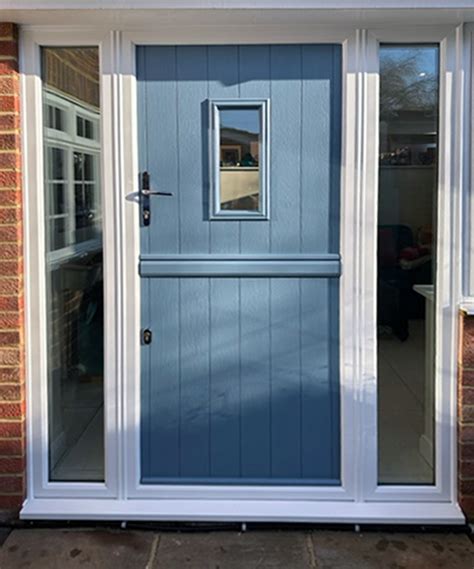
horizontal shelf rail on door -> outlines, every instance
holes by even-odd
[[[233,256],[195,255],[144,255],[140,256],[139,272],[142,277],[280,277],[334,278],[341,276],[341,260],[339,255],[333,254],[310,256],[297,254],[293,256],[270,255],[260,256],[237,255]]]

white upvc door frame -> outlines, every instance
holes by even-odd
[[[464,520],[456,501],[456,317],[460,302],[461,263],[457,262],[461,244],[461,196],[465,149],[463,82],[468,75],[462,26],[360,30],[350,26],[329,28],[252,26],[189,26],[185,28],[165,26],[143,31],[84,30],[26,29],[22,35],[23,132],[25,153],[25,226],[27,300],[28,400],[28,498],[21,515],[26,518],[135,519],[210,519],[261,520],[460,523]],[[136,45],[221,44],[228,43],[340,43],[343,47],[343,122],[341,188],[341,250],[343,269],[341,280],[341,380],[342,486],[322,488],[175,486],[141,485],[139,468],[140,304],[140,279],[138,274],[139,236],[137,204],[138,142],[135,52]],[[377,486],[376,271],[376,236],[378,180],[378,45],[382,43],[439,43],[442,55],[441,82],[439,245],[437,336],[438,366],[436,405],[436,484],[432,486]],[[41,45],[99,45],[101,54],[102,124],[102,173],[105,281],[105,341],[106,483],[48,483],[47,458],[46,344],[43,329],[45,322],[45,293],[41,85],[39,55]]]
[[[352,333],[343,332],[353,321],[352,309],[354,301],[349,260],[353,258],[352,251],[345,253],[346,246],[352,247],[352,239],[349,234],[351,225],[343,221],[341,215],[341,230],[346,231],[346,238],[341,240],[341,255],[345,269],[340,280],[340,305],[346,311],[341,313],[341,367],[341,486],[309,486],[191,485],[162,485],[140,484],[140,344],[138,331],[140,327],[140,277],[136,271],[129,271],[125,292],[126,302],[124,328],[127,335],[124,367],[128,370],[125,381],[124,408],[125,432],[128,441],[123,450],[127,471],[127,496],[133,499],[252,500],[295,500],[352,501],[355,497],[355,485],[354,466],[357,462],[355,454],[356,444],[355,403],[354,392],[357,388],[353,363]],[[125,266],[136,267],[140,252],[139,225],[135,199],[137,188],[136,182],[139,178],[138,165],[137,99],[136,86],[136,46],[143,45],[213,44],[232,43],[281,43],[281,32],[268,31],[264,34],[253,31],[210,27],[205,33],[200,28],[194,37],[188,30],[183,38],[178,30],[168,29],[161,32],[134,32],[124,33],[121,40],[122,50],[120,75],[123,79],[123,102],[124,194],[121,201],[125,204],[124,237],[126,248],[123,252]],[[350,55],[356,41],[355,33],[348,37],[346,29],[326,31],[309,30],[304,38],[290,29],[285,31],[284,43],[342,43],[343,53],[343,109],[347,107],[354,94],[346,80],[349,75]],[[343,113],[343,139],[350,134],[345,122],[351,119]],[[342,195],[348,195],[344,188],[345,184],[351,183],[349,178],[341,179]],[[342,145],[345,149],[349,143],[345,140]],[[351,212],[350,206],[344,209]]]
[[[384,44],[438,44],[440,51],[439,145],[437,223],[438,223],[435,316],[434,437],[435,485],[379,485],[377,478],[377,406],[366,405],[362,426],[368,450],[364,466],[365,470],[363,495],[366,501],[402,502],[456,502],[457,455],[456,432],[458,313],[462,298],[462,194],[468,191],[463,181],[468,163],[468,146],[466,142],[466,130],[463,123],[468,115],[465,82],[470,75],[468,49],[463,25],[450,28],[443,27],[396,30],[388,28],[371,30],[368,42],[368,65],[376,79],[371,85],[369,80],[367,100],[377,101],[376,112],[378,116],[378,97],[379,45]],[[377,243],[378,167],[373,182],[366,185],[363,203],[366,210],[361,219],[364,230],[365,245],[361,249],[366,253],[361,257],[362,272],[367,278],[360,296],[365,298],[366,333],[361,335],[366,347],[361,351],[363,380],[366,385],[365,393],[377,392],[376,283],[376,268],[374,264]],[[375,135],[368,138],[368,153],[375,143],[378,152],[378,117],[371,113],[366,122],[375,121]],[[366,172],[374,168],[373,159]]]
[[[113,47],[112,36],[102,31],[75,31],[62,29],[53,31],[21,30],[20,67],[21,75],[24,209],[26,325],[27,421],[27,489],[29,498],[116,498],[119,467],[118,442],[118,392],[116,379],[120,376],[117,358],[118,333],[117,324],[117,250],[115,243],[117,195],[114,189],[114,146],[109,144],[114,138],[115,123],[109,101],[112,97],[113,76],[111,72]],[[99,48],[101,72],[101,104],[103,111],[101,119],[101,182],[103,218],[104,285],[104,327],[107,337],[104,347],[104,430],[107,435],[105,441],[105,483],[73,482],[53,482],[49,480],[49,465],[47,343],[45,220],[44,202],[43,107],[41,71],[41,46],[74,47],[94,46]]]

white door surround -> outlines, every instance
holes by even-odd
[[[461,256],[468,248],[462,234],[463,203],[468,181],[468,129],[471,34],[470,26],[398,27],[355,29],[347,24],[320,29],[300,23],[283,27],[267,25],[236,26],[226,23],[182,27],[154,26],[152,31],[100,29],[25,27],[21,35],[24,160],[28,378],[28,496],[20,516],[27,519],[195,520],[430,523],[464,523],[456,498],[456,382],[457,314],[461,303],[470,301],[462,296]],[[343,47],[343,106],[341,252],[344,263],[341,283],[342,487],[295,488],[279,487],[144,486],[139,483],[139,346],[140,312],[139,279],[136,269],[139,247],[136,193],[138,176],[136,106],[135,45],[152,44],[291,43],[341,43]],[[439,249],[438,300],[436,309],[437,339],[437,370],[443,370],[443,382],[438,374],[435,397],[436,435],[436,484],[432,486],[377,486],[376,321],[375,261],[378,177],[378,43],[439,43],[441,52]],[[40,46],[99,45],[101,57],[102,135],[102,179],[104,220],[105,352],[106,483],[54,483],[48,481],[46,344],[44,331],[45,291],[43,205],[43,173]]]

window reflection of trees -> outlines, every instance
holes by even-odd
[[[437,66],[430,62],[424,65],[420,62],[420,54],[419,49],[410,50],[393,48],[392,50],[386,48],[381,58],[380,81],[380,108],[381,118],[389,119],[403,109],[422,111],[427,116],[436,116],[438,103],[438,79]],[[431,63],[432,69],[427,69]]]

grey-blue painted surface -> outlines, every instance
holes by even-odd
[[[139,47],[137,56],[140,169],[150,172],[152,189],[173,192],[173,197],[151,197],[151,225],[141,228],[142,326],[153,329],[153,344],[142,347],[142,401],[141,434],[142,482],[147,483],[340,484],[339,295],[339,233],[341,65],[341,46],[321,45]],[[271,113],[270,166],[270,208],[268,221],[209,221],[208,98],[234,98],[269,98]]]
[[[144,277],[171,276],[193,277],[200,276],[219,276],[223,277],[232,276],[236,277],[241,276],[253,277],[258,276],[271,276],[290,277],[295,276],[318,277],[336,277],[340,275],[340,261],[331,259],[307,260],[292,259],[287,261],[275,260],[258,261],[254,260],[201,260],[185,260],[175,259],[171,260],[142,258],[140,265],[140,275]]]

